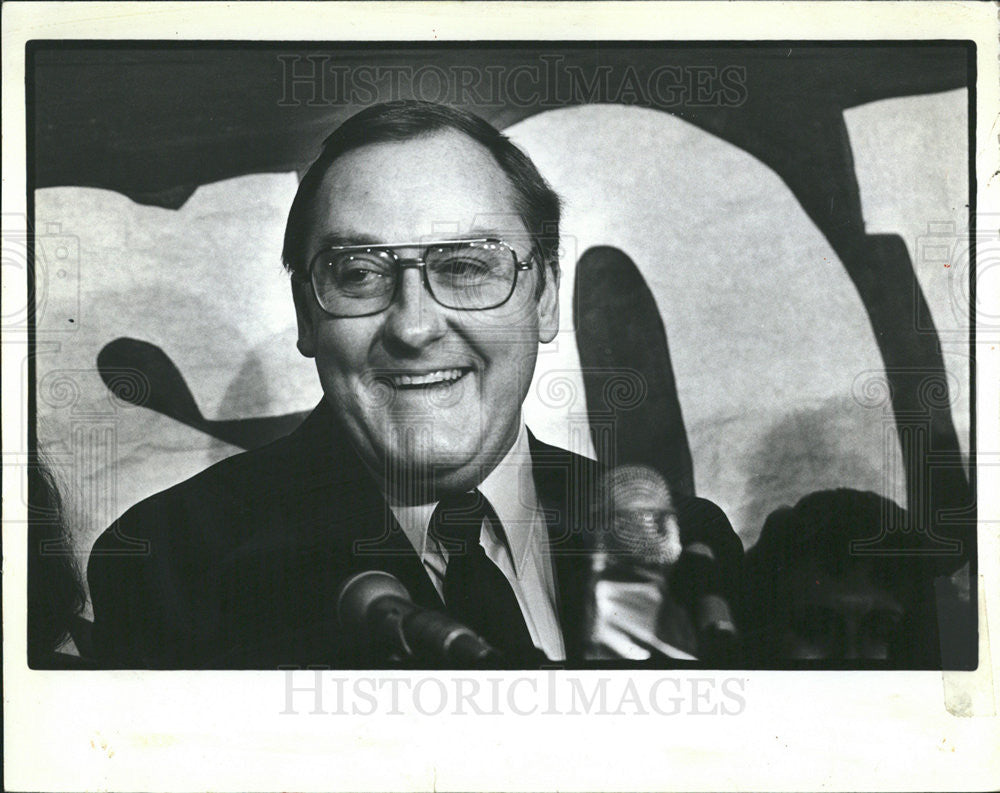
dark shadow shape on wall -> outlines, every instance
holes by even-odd
[[[625,253],[612,246],[599,246],[588,249],[577,263],[573,305],[574,322],[592,438],[598,458],[607,465],[647,465],[662,474],[673,493],[694,495],[693,463],[678,396],[664,324],[654,298],[637,267]]]
[[[182,374],[172,360],[160,347],[141,340],[121,337],[105,345],[97,356],[98,371],[109,390],[122,401],[153,410],[224,442],[245,449],[255,448],[288,434],[298,426],[307,414],[303,411],[274,416],[227,420],[210,420],[203,416]]]

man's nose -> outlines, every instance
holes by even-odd
[[[400,279],[394,300],[387,310],[385,329],[387,346],[402,348],[403,352],[418,350],[443,335],[446,325],[441,308],[425,288],[422,270],[416,267],[407,267],[400,272]]]

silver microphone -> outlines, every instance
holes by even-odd
[[[642,465],[623,465],[610,470],[602,480],[591,523],[596,529],[590,576],[586,645],[586,657],[597,660],[618,659],[642,660],[663,656],[686,660],[695,660],[696,636],[685,609],[673,602],[668,593],[669,571],[682,554],[680,530],[670,490],[662,476],[650,467]]]
[[[497,664],[501,658],[499,653],[469,628],[443,613],[418,606],[413,601],[407,589],[397,578],[383,571],[371,570],[353,574],[341,584],[336,597],[336,610],[339,623],[344,630],[367,638],[369,646],[385,653],[390,660],[422,662],[436,666],[471,667]]]

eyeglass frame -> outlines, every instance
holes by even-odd
[[[527,258],[522,261],[510,243],[495,237],[483,238],[439,240],[427,242],[363,244],[326,247],[316,252],[310,261],[306,278],[299,277],[300,282],[308,280],[317,304],[323,312],[332,317],[346,319],[374,316],[387,310],[396,299],[402,280],[402,271],[409,269],[421,269],[424,288],[436,303],[446,309],[458,311],[478,311],[491,310],[504,306],[510,299],[516,290],[519,272],[533,270],[537,251],[534,247]],[[444,305],[435,295],[428,277],[425,258],[429,250],[434,246],[461,244],[492,243],[501,245],[511,253],[514,263],[514,276],[509,294],[503,301],[494,305],[480,308],[461,308]],[[386,251],[392,258],[392,263],[398,271],[393,291],[384,307],[378,310],[360,314],[343,315],[332,312],[325,308],[320,299],[314,277],[316,263],[321,255],[349,251]],[[399,248],[423,248],[423,256],[407,258],[398,256],[393,249]]]

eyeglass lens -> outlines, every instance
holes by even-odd
[[[514,251],[504,243],[483,241],[431,246],[423,256],[427,283],[434,299],[445,307],[463,310],[480,310],[499,306],[509,298],[515,285],[517,260]],[[332,313],[347,316],[375,313],[387,307],[392,300],[400,273],[395,257],[388,249],[374,248],[353,248],[321,253],[313,265],[312,276],[317,298],[324,309]]]

